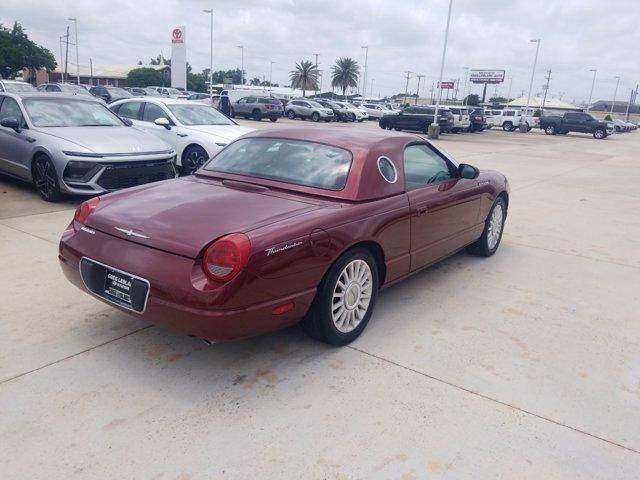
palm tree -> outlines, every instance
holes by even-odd
[[[346,89],[350,87],[357,88],[360,68],[357,62],[351,58],[339,58],[332,68],[332,87],[338,87],[342,89],[342,95],[344,98]]]
[[[306,90],[317,90],[319,73],[317,66],[310,61],[304,61],[304,60],[296,64],[295,70],[291,71],[290,74],[291,88],[299,88],[303,90],[303,96],[306,96]]]

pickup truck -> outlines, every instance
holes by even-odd
[[[595,139],[604,139],[611,133],[611,129],[607,123],[597,120],[588,113],[574,112],[568,112],[561,116],[541,116],[539,124],[541,129],[543,129],[547,135],[564,134],[570,132],[591,133]]]

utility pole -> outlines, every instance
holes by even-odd
[[[463,100],[462,105],[463,105],[466,103],[465,96],[468,78],[469,76],[469,67],[463,67],[463,68],[465,71],[464,83],[462,91]]]
[[[210,52],[209,84],[210,102],[213,106],[213,100],[212,77],[213,73],[212,69],[213,47],[213,9],[204,9],[203,12],[210,14]]]
[[[411,73],[413,72],[409,71],[406,71],[406,84],[405,89],[404,104],[408,103],[407,102],[408,86],[408,85]]]
[[[371,78],[370,94],[373,98],[373,90],[374,78]]]
[[[626,113],[626,121],[630,120],[629,119],[629,114],[630,106],[632,102],[635,103],[635,99],[637,95],[639,86],[637,85],[635,89],[636,90],[631,90],[630,98],[627,106]]]
[[[613,77],[617,80],[612,103],[610,113],[613,114],[614,108],[615,103],[617,94],[618,86],[619,86],[620,76],[615,76],[617,77]]]
[[[513,78],[511,77],[509,77],[509,86],[507,96],[507,101],[510,101],[510,97],[512,85],[512,82]]]
[[[591,69],[589,70],[593,72],[593,76],[592,83],[590,93],[586,111],[588,113],[590,109],[592,97],[593,92],[596,78],[597,70],[598,69]]]
[[[78,35],[77,18],[73,17],[75,18],[68,18],[69,21],[73,21],[74,23],[74,33],[75,31],[74,39],[76,54],[77,77],[77,83],[79,86],[80,82],[80,67],[79,63],[78,44]]]
[[[93,85],[93,73],[92,58],[90,58],[90,84]]]
[[[241,49],[241,85],[244,86],[244,46],[242,45],[240,45],[237,47]]]
[[[65,63],[63,81],[64,83],[66,77],[67,79],[68,77],[68,58],[69,38],[69,27],[67,24],[66,33],[66,44]]]
[[[62,44],[62,40],[64,37],[64,35],[61,35],[59,38],[60,54],[60,61],[59,68],[60,66],[61,75],[62,77],[62,67],[64,63],[63,49]],[[64,82],[64,78],[62,78],[62,82]]]
[[[533,84],[537,62],[540,44],[540,39],[533,39],[529,41],[536,44],[536,49],[530,82],[529,90],[527,99],[526,108],[524,114],[520,116],[520,129],[521,133],[525,133],[529,130],[526,121],[526,115],[528,115]]]
[[[547,79],[544,89],[544,94],[541,111],[542,109],[542,114],[544,114],[544,109],[546,102],[546,100],[550,83],[551,75],[551,70],[550,68],[547,72]]]
[[[418,100],[419,96],[421,79],[425,77],[426,76],[422,74],[418,74],[417,76],[418,80],[417,93],[414,105],[417,105]]]
[[[362,49],[365,49],[365,56],[364,75],[363,82],[364,88],[363,97],[366,97],[367,76],[368,72],[368,45],[366,46],[361,46]]]
[[[276,62],[272,60],[270,61],[270,65],[269,82],[270,88],[273,88],[272,77],[272,68],[274,63],[276,63]]]

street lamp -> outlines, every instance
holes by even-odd
[[[269,81],[269,86],[271,90],[273,88],[272,77],[272,68],[274,63],[276,63],[275,61],[271,60],[270,63]]]
[[[434,115],[434,120],[428,128],[428,134],[429,138],[436,139],[438,138],[440,131],[438,119],[438,109],[442,94],[442,81],[445,62],[446,52],[452,7],[452,0],[450,0],[449,3],[447,20],[445,34],[441,63],[438,87],[438,100],[436,103]]]
[[[469,72],[469,67],[463,67],[463,68],[465,71],[465,75],[463,88],[462,92],[463,100],[463,107],[466,103],[466,96],[465,96],[468,78]]]
[[[202,12],[210,14],[210,62],[209,83],[210,101],[213,105],[213,99],[212,76],[213,73],[212,68],[213,44],[213,9],[204,9]]]
[[[597,71],[597,69],[591,69],[588,71],[592,71],[593,72],[593,76],[591,88],[588,102],[586,111],[589,112],[594,88]]]
[[[241,85],[244,86],[244,47],[243,45],[239,45],[237,48],[241,49]]]
[[[536,44],[536,49],[530,82],[529,90],[527,100],[526,106],[524,114],[520,116],[520,131],[525,134],[528,130],[528,126],[526,120],[526,116],[529,110],[532,89],[537,62],[540,44],[541,39],[533,39],[529,41]]]
[[[617,77],[613,77],[617,80],[616,85],[614,92],[613,101],[611,107],[610,113],[613,114],[615,102],[617,94],[618,86],[619,86],[620,76],[615,76]]]
[[[80,67],[79,63],[78,44],[78,35],[77,18],[73,17],[75,18],[68,18],[68,20],[74,22],[75,43],[76,55],[77,77],[77,83],[79,86],[80,82]]]
[[[368,59],[368,46],[361,46],[362,49],[365,49],[365,57],[364,76],[362,84],[364,85],[363,93],[365,94],[362,96],[366,97],[367,79]]]

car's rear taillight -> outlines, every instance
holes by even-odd
[[[97,208],[99,201],[99,197],[94,197],[84,202],[78,206],[75,212],[74,216],[74,220],[80,224],[84,224],[91,213]]]
[[[202,265],[204,273],[212,280],[226,282],[234,278],[242,271],[246,264],[249,256],[251,247],[250,242],[247,236],[241,233],[235,233],[222,237],[210,245],[205,252],[203,259]]]

